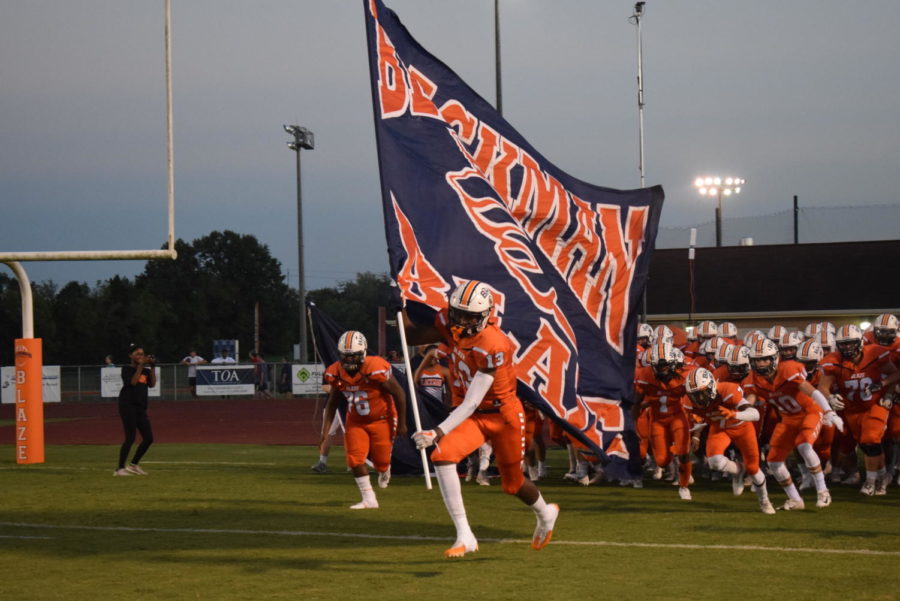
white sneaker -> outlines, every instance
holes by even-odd
[[[124,469],[134,475],[147,476],[147,472],[142,469],[139,465],[135,464],[130,464]]]
[[[377,499],[372,499],[368,500],[364,499],[358,503],[350,506],[350,509],[354,510],[367,509],[376,509],[379,507]]]
[[[125,468],[120,468],[116,470],[115,470],[113,474],[113,476],[130,476],[134,475]]]
[[[661,480],[663,476],[663,468],[657,466],[654,470],[652,477],[655,480]]]
[[[742,463],[738,463],[739,471],[738,473],[732,476],[732,484],[733,494],[736,496],[740,496],[744,492],[745,486],[745,473],[746,471],[744,466]]]
[[[643,489],[644,487],[643,480],[640,478],[633,480],[632,483],[633,488],[638,489]]]
[[[805,510],[805,504],[803,500],[796,501],[789,498],[779,509],[784,511],[788,511]]]
[[[867,480],[862,486],[860,490],[860,493],[866,496],[873,496],[875,493],[875,484]]]
[[[678,492],[680,499],[688,501],[692,500],[690,489],[686,487],[679,487]]]
[[[311,466],[311,470],[318,473],[323,474],[328,472],[327,465],[321,462],[319,462]]]
[[[821,508],[827,507],[831,504],[832,500],[829,490],[825,490],[817,493],[816,507]]]
[[[577,465],[575,475],[576,473],[576,482],[583,486],[588,486],[590,483],[589,471],[589,467],[587,462],[579,462]]]
[[[565,480],[577,481],[578,477],[575,471],[571,471],[566,473],[563,477],[564,481]]]
[[[548,476],[548,470],[546,466],[546,464],[539,464],[538,473],[539,478],[547,478]]]
[[[545,547],[552,539],[554,529],[559,513],[559,506],[554,503],[548,505],[544,516],[537,516],[537,525],[533,535],[531,546],[534,550],[539,550]]]
[[[387,488],[391,479],[391,470],[390,465],[385,472],[378,472],[378,480],[377,478],[378,486],[383,489]]]
[[[760,509],[764,514],[771,515],[775,515],[776,511],[770,500],[767,498],[759,500]]]
[[[886,475],[885,475],[877,481],[874,494],[877,496],[883,496],[887,494],[887,489],[891,479],[890,475]]]
[[[490,481],[486,470],[479,470],[477,474],[476,479],[477,484],[484,486],[490,486]]]
[[[477,541],[473,535],[461,539],[457,539],[453,545],[443,553],[445,558],[457,558],[462,557],[467,553],[472,553],[478,551],[478,545]]]

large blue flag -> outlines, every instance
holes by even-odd
[[[379,0],[364,0],[372,90],[386,232],[391,270],[406,304],[420,303],[436,310],[446,306],[448,293],[463,279],[480,279],[494,289],[497,322],[515,343],[520,396],[563,424],[566,429],[601,458],[612,475],[623,478],[634,472],[636,449],[633,423],[628,411],[635,360],[637,309],[646,281],[664,195],[661,187],[622,191],[592,185],[567,175],[539,154],[502,116],[453,72],[416,42],[394,13]]]

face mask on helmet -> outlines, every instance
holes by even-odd
[[[655,376],[660,382],[667,382],[677,375],[674,350],[669,342],[656,342],[648,352],[648,358]]]
[[[898,320],[893,314],[881,314],[876,319],[873,326],[873,334],[876,343],[883,346],[891,346],[896,339],[898,327]]]
[[[341,335],[338,342],[338,351],[343,369],[349,373],[354,373],[359,370],[365,360],[367,348],[367,342],[363,334],[357,331],[348,331]]]
[[[688,396],[692,404],[699,407],[708,407],[717,398],[717,391],[715,378],[710,371],[704,368],[698,368],[690,373],[685,383],[685,388]]]
[[[836,346],[843,359],[853,360],[862,352],[862,334],[858,327],[853,324],[842,326],[835,337]]]
[[[450,296],[448,313],[451,333],[457,338],[470,337],[479,333],[487,324],[493,304],[493,298],[487,284],[472,280],[464,282],[457,287]]]
[[[755,346],[750,349],[750,361],[751,369],[755,372],[766,377],[770,376],[776,372],[779,361],[779,357],[778,348],[775,343],[767,339],[765,339],[757,342]]]

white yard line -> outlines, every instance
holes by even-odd
[[[78,530],[124,532],[144,532],[202,534],[253,535],[305,537],[328,537],[387,540],[432,541],[446,541],[451,539],[443,537],[408,535],[384,535],[352,533],[274,530],[171,528],[159,528],[112,526],[95,526],[40,524],[9,522],[0,522],[0,527],[45,529],[54,530]],[[556,540],[549,544],[556,546],[621,547],[668,549],[759,551],[765,552],[810,553],[840,555],[856,555],[900,557],[900,551],[887,551],[864,549],[842,549],[786,547],[748,545],[715,545],[664,543],[621,542],[611,541],[576,541]],[[506,544],[528,544],[531,540],[521,539],[506,539],[480,538],[479,541]]]

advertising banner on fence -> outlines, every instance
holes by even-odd
[[[314,396],[324,393],[322,386],[323,375],[325,367],[320,364],[293,364],[291,367],[292,379],[292,394],[299,396]]]
[[[60,366],[43,366],[42,372],[43,378],[43,402],[61,402]],[[15,368],[11,366],[0,367],[0,401],[4,404],[11,404],[15,402]]]
[[[100,384],[101,390],[101,396],[105,398],[117,398],[123,385],[121,375],[122,371],[122,367],[105,367],[100,369],[101,375],[101,380]],[[156,385],[148,390],[149,397],[161,397],[161,367],[155,367],[156,372]]]
[[[251,365],[247,366],[239,365],[199,365],[197,369],[197,396],[253,395],[255,392],[255,367]]]

